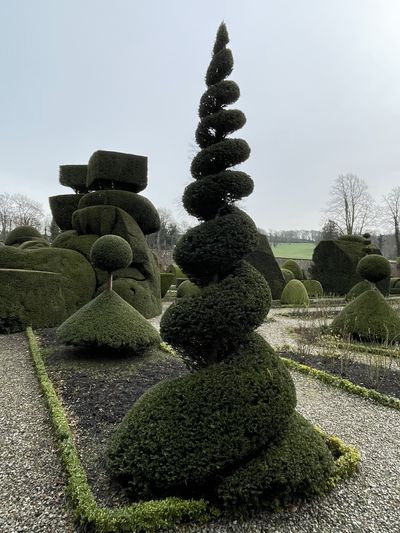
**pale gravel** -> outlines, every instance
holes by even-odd
[[[67,533],[75,531],[69,514],[66,507],[65,482],[59,459],[56,452],[54,436],[49,421],[49,414],[42,398],[25,335],[21,333],[0,337],[0,522],[0,533],[30,532],[35,533]]]

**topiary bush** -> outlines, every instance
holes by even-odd
[[[282,292],[281,301],[282,304],[294,305],[297,306],[308,307],[309,303],[309,297],[306,289],[303,283],[300,280],[294,279],[289,281]]]
[[[22,225],[24,226],[19,226],[10,231],[7,236],[5,240],[5,245],[19,245],[27,241],[34,239],[43,238],[39,231],[35,228],[31,226],[27,225]]]
[[[253,331],[264,319],[271,305],[271,293],[263,276],[244,259],[257,244],[257,229],[249,217],[232,205],[241,198],[239,191],[249,191],[250,178],[229,168],[246,160],[250,150],[245,140],[226,138],[245,122],[244,116],[240,111],[224,109],[239,98],[239,89],[235,83],[224,79],[231,73],[233,66],[232,53],[226,46],[229,40],[225,24],[220,24],[211,62],[206,75],[207,90],[201,99],[196,139],[201,149],[192,162],[192,177],[202,186],[185,188],[184,202],[201,222],[182,238],[175,254],[175,260],[200,290],[197,295],[177,299],[164,314],[161,321],[161,337],[175,348],[194,371],[185,377],[161,383],[152,388],[134,405],[117,430],[109,449],[109,466],[111,473],[127,485],[135,498],[175,495],[203,497],[230,508],[232,502],[239,499],[244,508],[253,505],[255,491],[262,492],[257,507],[280,496],[282,479],[288,496],[308,494],[309,487],[325,481],[334,467],[332,456],[309,423],[305,422],[306,431],[295,425],[295,390],[289,373],[267,343]],[[230,482],[231,477],[258,458],[265,467],[275,463],[281,444],[287,442],[296,447],[307,445],[307,453],[302,449],[291,450],[299,467],[293,470],[290,461],[282,461],[278,472],[265,472],[265,482],[260,491],[260,478],[243,477],[243,482]],[[221,178],[223,187],[213,186],[206,209],[200,200],[209,184],[218,185]],[[235,180],[241,185],[233,188]],[[302,438],[308,430],[308,439]]]
[[[189,280],[184,280],[183,282],[178,285],[176,297],[179,298],[186,296],[195,296],[200,294],[201,290],[197,285]]]
[[[381,255],[375,254],[370,254],[362,258],[359,262],[356,269],[358,275],[359,275],[372,283],[376,283],[386,278],[390,278],[391,270],[390,264],[388,260]]]
[[[295,279],[293,272],[290,270],[285,268],[281,268],[281,271],[285,280],[285,284],[287,284],[290,280]]]
[[[302,280],[303,278],[303,274],[302,270],[298,264],[297,262],[292,259],[289,259],[283,263],[282,268],[289,270],[293,273],[294,277],[294,279],[298,280]]]
[[[109,275],[108,288],[66,320],[57,330],[57,335],[59,342],[80,346],[95,346],[111,348],[131,353],[137,353],[150,346],[159,344],[161,340],[157,331],[143,318],[141,314],[116,293],[112,288],[112,273],[114,269],[127,267],[132,262],[132,251],[128,242],[116,235],[105,235],[97,240],[93,245],[90,255],[95,268],[106,270]]]
[[[315,280],[311,280],[303,279],[302,282],[304,286],[306,289],[307,293],[310,298],[321,298],[323,295],[323,290],[322,286],[319,281]]]
[[[175,274],[168,272],[162,272],[160,273],[161,293],[161,298],[163,298],[167,293],[171,285],[175,278]]]
[[[345,301],[348,302],[353,300],[358,297],[358,296],[364,292],[373,288],[370,282],[366,280],[362,280],[352,287],[345,297]]]

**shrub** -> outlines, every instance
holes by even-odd
[[[283,275],[285,280],[285,284],[287,284],[290,280],[295,279],[294,276],[293,272],[290,270],[285,268],[281,268],[281,271]]]
[[[10,231],[7,236],[5,240],[5,245],[11,245],[20,244],[33,239],[42,238],[40,232],[35,228],[31,226],[19,226]]]
[[[345,301],[348,302],[358,297],[359,295],[368,290],[371,290],[372,287],[370,282],[366,280],[364,280],[357,283],[357,284],[352,287],[345,297]]]
[[[161,293],[161,298],[163,298],[167,293],[175,277],[173,273],[166,272],[162,272],[160,273]]]
[[[271,290],[272,298],[275,299],[280,299],[281,294],[285,284],[284,276],[273,254],[266,235],[258,233],[258,240],[256,248],[247,255],[245,259],[261,273],[267,282]]]
[[[400,278],[398,277],[392,277],[390,280],[390,291],[398,286],[400,286]]]
[[[309,297],[306,289],[302,282],[296,279],[292,279],[294,280],[289,281],[282,292],[281,301],[282,304],[285,304],[308,307],[309,303]]]
[[[358,263],[356,271],[360,276],[373,283],[376,283],[386,278],[390,277],[391,270],[389,261],[384,257],[380,255],[376,254],[372,254],[364,257]]]
[[[19,249],[21,250],[34,249],[48,247],[50,246],[49,242],[46,239],[42,238],[33,238],[29,241],[26,241],[19,245]]]
[[[86,193],[88,189],[86,184],[87,178],[87,172],[88,168],[87,165],[61,165],[59,168],[59,180],[60,184],[65,186],[70,187],[77,193]]]
[[[53,196],[49,197],[50,208],[52,215],[53,219],[57,225],[61,230],[72,230],[72,216],[74,211],[78,209],[78,205],[80,200],[83,196],[82,194],[69,194],[67,195],[61,195]]]
[[[396,311],[390,306],[380,292],[375,289],[365,291],[354,300],[347,304],[345,308],[335,317],[331,325],[332,331],[345,335],[350,335],[355,338],[368,342],[391,342],[400,340],[400,317]]]
[[[283,263],[282,268],[289,270],[293,273],[294,277],[294,279],[298,280],[302,280],[303,279],[303,275],[302,270],[296,261],[289,259]]]
[[[315,280],[311,280],[303,279],[302,282],[304,286],[306,289],[307,293],[310,298],[321,298],[323,295],[323,290],[322,286],[319,281]]]
[[[125,268],[132,262],[133,256],[132,249],[126,240],[117,235],[104,235],[95,241],[91,249],[90,254],[91,261],[95,267],[104,270],[108,272],[112,272],[119,269]]]
[[[200,294],[201,290],[198,286],[189,280],[185,280],[181,283],[180,283],[178,287],[176,296],[179,298],[186,296],[195,296],[199,294]]]
[[[174,263],[168,266],[166,271],[169,273],[173,273],[174,274],[175,278],[185,278],[186,280],[186,276],[185,274],[177,264]]]
[[[86,234],[78,235],[77,230],[68,230],[60,233],[54,240],[52,244],[52,248],[61,248],[73,250],[82,254],[90,262],[90,251],[94,243],[99,237],[98,235],[94,234]]]

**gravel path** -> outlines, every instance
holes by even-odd
[[[1,533],[31,532],[38,533],[67,533],[75,531],[65,507],[64,481],[59,460],[56,453],[54,439],[50,425],[48,412],[41,397],[38,382],[34,370],[26,339],[24,334],[14,334],[0,337],[0,528]]]

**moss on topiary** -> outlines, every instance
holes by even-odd
[[[281,271],[285,280],[285,284],[287,284],[290,280],[295,279],[293,272],[290,270],[285,268],[281,268]]]
[[[92,190],[101,189],[120,189],[137,193],[145,189],[147,185],[147,157],[124,153],[100,150],[93,153],[89,160],[87,174],[87,187]]]
[[[388,260],[381,255],[375,254],[369,254],[362,258],[357,265],[356,272],[363,278],[373,283],[376,283],[386,278],[390,278],[391,270],[390,264]]]
[[[133,192],[121,190],[102,190],[100,191],[91,192],[81,197],[79,204],[79,209],[91,206],[110,205],[115,206],[127,212],[137,223],[142,231],[145,235],[153,233],[158,231],[160,227],[160,218],[157,210],[151,202],[146,198]]]
[[[78,205],[80,200],[83,196],[82,194],[70,194],[66,195],[61,195],[53,196],[49,197],[49,203],[51,212],[54,220],[58,227],[63,231],[68,230],[72,230],[72,216],[74,211],[78,209]]]
[[[19,226],[10,231],[7,236],[5,240],[5,245],[11,245],[20,244],[33,239],[42,238],[42,236],[38,230],[31,226],[25,225],[23,226]]]
[[[161,296],[162,299],[167,293],[172,283],[175,279],[175,275],[173,273],[167,272],[161,272],[160,275]]]
[[[334,319],[331,325],[332,330],[337,333],[347,336],[348,335],[366,342],[387,342],[400,341],[400,316],[388,303],[379,291],[376,288],[365,291],[347,305]]]
[[[319,281],[315,280],[311,280],[303,279],[302,282],[304,286],[306,289],[307,293],[310,298],[321,298],[323,295],[323,290],[322,286]]]
[[[179,298],[186,296],[196,296],[200,294],[201,290],[199,286],[189,280],[184,280],[183,282],[178,285],[176,297]]]
[[[272,298],[275,299],[280,299],[284,287],[286,282],[277,262],[273,254],[266,235],[258,233],[258,239],[256,248],[247,255],[245,259],[261,273],[267,282],[271,290]]]
[[[306,288],[300,280],[294,279],[288,282],[283,291],[281,297],[281,303],[286,304],[305,307],[308,307],[309,303],[309,297]]]
[[[302,270],[298,264],[297,262],[292,259],[289,259],[283,263],[282,268],[289,270],[293,273],[294,277],[294,279],[298,280],[302,280],[303,279],[303,275]]]
[[[139,312],[130,305],[113,290],[106,290],[67,319],[57,330],[57,339],[62,343],[78,346],[91,346],[106,347],[131,353],[136,353],[151,346],[159,344],[161,340],[156,330],[143,317]]]
[[[353,300],[358,297],[358,296],[364,292],[373,288],[370,282],[366,280],[362,280],[353,286],[350,290],[345,297],[345,301],[348,302]]]
[[[10,269],[0,268],[0,334],[11,333],[25,330],[28,325],[37,328],[44,328],[58,326],[68,315],[68,310],[63,292],[63,275],[51,272],[17,269]]]

